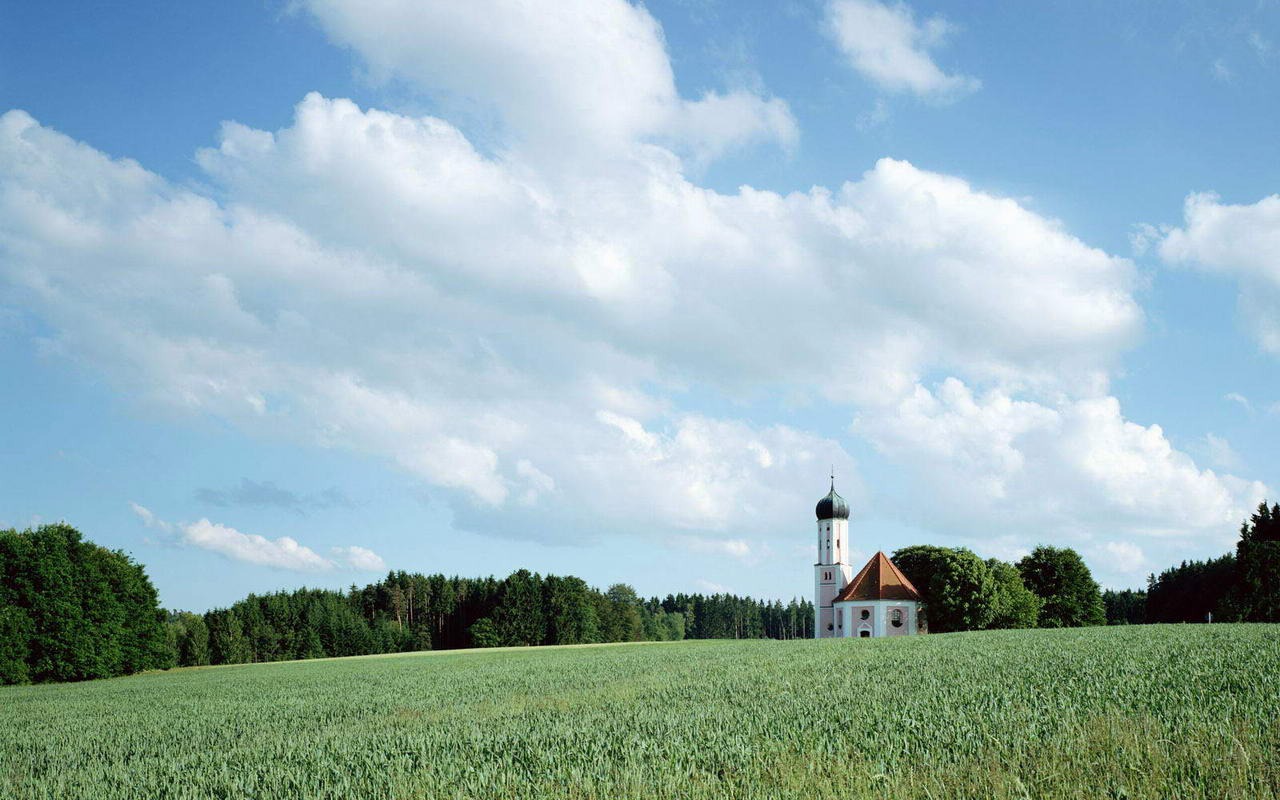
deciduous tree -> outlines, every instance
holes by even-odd
[[[1106,617],[1100,589],[1080,555],[1074,549],[1040,546],[1019,562],[1018,568],[1026,585],[1044,601],[1039,616],[1039,626],[1044,627],[1074,627],[1105,624]]]

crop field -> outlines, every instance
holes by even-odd
[[[19,798],[218,798],[761,797],[1274,798],[1280,793],[1280,625],[1212,625],[951,634],[878,641],[719,641],[415,654],[180,670],[90,683],[0,688],[0,796]]]

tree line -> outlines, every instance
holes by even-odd
[[[249,596],[227,608],[204,613],[170,612],[167,622],[168,643],[176,666],[230,664],[471,647],[524,646],[719,638],[811,638],[814,607],[806,600],[764,601],[727,594],[683,594],[643,599],[627,584],[616,584],[601,592],[575,576],[541,575],[520,569],[504,579],[451,577],[394,571],[375,583],[345,591],[306,589]]]
[[[540,575],[521,569],[504,579],[451,577],[394,571],[378,582],[344,591],[306,588],[249,596],[231,606],[200,613],[161,610],[155,589],[141,566],[124,553],[94,545],[68,524],[55,524],[24,531],[0,530],[0,684],[86,680],[178,666],[243,663],[454,648],[721,638],[808,638],[813,636],[813,605],[806,600],[766,601],[726,594],[682,594],[643,599],[629,585],[618,583],[601,592],[574,576]]]
[[[85,680],[181,665],[230,664],[434,649],[720,638],[813,638],[813,604],[797,598],[788,603],[724,594],[679,594],[643,599],[626,583],[601,591],[576,578],[517,571],[503,579],[392,572],[378,582],[344,591],[308,589],[249,596],[229,607],[203,612],[163,611],[145,570],[125,554],[87,542],[75,528],[59,523],[25,531],[0,530],[0,683]],[[1280,506],[1263,504],[1242,527],[1235,551],[1213,560],[1184,562],[1149,578],[1147,589],[1101,592],[1080,555],[1069,548],[1039,547],[1015,564],[980,557],[968,550],[921,545],[896,550],[892,559],[921,592],[929,632],[1159,622],[1240,621],[1280,621]]]
[[[1105,610],[1100,589],[1080,555],[1070,548],[1039,547],[1015,564],[993,559],[984,560],[966,548],[947,548],[928,545],[917,545],[894,551],[892,559],[922,595],[921,614],[930,633],[992,629],[1099,625],[1105,623]]]
[[[1235,551],[1212,559],[1187,561],[1150,576],[1145,591],[1107,592],[1108,624],[1227,622],[1280,622],[1280,505],[1263,502],[1241,527]]]
[[[1013,627],[1065,627],[1078,625],[1219,622],[1280,622],[1280,505],[1263,502],[1241,527],[1235,551],[1202,561],[1186,561],[1149,576],[1146,589],[1100,590],[1080,556],[1069,548],[1040,547],[1014,565],[992,559],[985,562],[968,550],[916,545],[895,552],[892,559],[924,595],[924,614],[931,632]]]

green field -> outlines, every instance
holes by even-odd
[[[871,641],[716,641],[416,654],[180,670],[90,683],[0,688],[0,795],[18,798],[577,797],[992,797],[1267,798],[1280,796],[1280,625],[1213,625],[969,633]]]

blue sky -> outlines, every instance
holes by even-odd
[[[1171,562],[1225,552],[1247,511],[1280,484],[1280,138],[1280,3],[881,4],[868,0],[780,3],[666,2],[442,3],[248,0],[201,6],[142,2],[93,10],[74,3],[0,3],[0,134],[0,428],[0,526],[64,519],[146,564],[167,606],[203,609],[277,587],[366,583],[385,568],[499,576],[520,567],[634,584],[644,595],[718,588],[783,598],[810,592],[813,510],[832,464],[855,510],[851,528],[858,554],[929,541],[1011,559],[1041,542],[1077,547],[1106,586],[1135,586]]]

